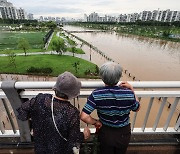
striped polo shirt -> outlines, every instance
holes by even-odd
[[[90,96],[88,98],[87,102],[84,107],[82,111],[86,113],[87,114],[91,114],[96,108],[99,119],[102,123],[103,124],[112,127],[118,127],[116,128],[127,126],[129,123],[130,119],[129,115],[131,110],[134,111],[136,111],[139,107],[140,106],[139,102],[136,101],[134,93],[130,89],[124,88],[117,86],[107,86],[99,88],[98,88],[92,92]]]

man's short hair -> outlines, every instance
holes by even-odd
[[[112,86],[116,85],[119,81],[122,75],[122,67],[118,64],[114,62],[108,62],[104,64],[100,67],[100,68],[99,72],[100,76],[105,84],[111,86]]]

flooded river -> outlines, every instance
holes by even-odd
[[[88,42],[97,48],[104,53],[113,60],[121,64],[123,68],[129,72],[139,80],[148,81],[176,81],[180,80],[180,43],[170,42],[137,36],[128,35],[122,34],[117,34],[114,32],[82,32],[78,33],[72,33],[75,35],[84,40]],[[137,117],[138,120],[136,122],[135,127],[139,127],[142,126],[143,122],[147,109],[149,100],[146,98],[141,99],[141,109]],[[159,109],[162,102],[156,99],[153,104],[150,116],[148,120],[147,127],[152,127],[156,117],[155,115],[157,114]],[[170,110],[168,107],[168,103],[167,103],[159,122],[159,126],[163,127],[164,125]],[[94,51],[91,57],[93,62],[99,65],[106,61],[99,55]],[[85,28],[72,26],[65,26],[64,29],[68,31],[81,31],[90,30]],[[179,112],[178,108],[174,113],[170,125],[173,126],[176,121]],[[93,51],[86,46],[84,46],[83,49],[88,50],[89,54]],[[82,100],[80,107],[84,106],[84,102],[87,102]],[[96,118],[96,113],[91,114]],[[130,114],[132,121],[133,113]],[[131,78],[127,77],[128,82]],[[172,102],[172,99],[167,102]]]
[[[141,37],[121,34],[118,34],[114,32],[103,32],[91,33],[85,32],[83,33],[75,33],[73,34],[85,40],[93,45],[103,52],[109,57],[115,61],[121,64],[124,69],[126,69],[133,74],[140,80],[155,81],[161,81],[159,80],[165,81],[180,80],[180,43],[170,42],[148,38]],[[78,31],[87,30],[89,29],[79,27],[71,26],[64,26],[64,29],[70,31]]]

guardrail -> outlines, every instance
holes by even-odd
[[[132,134],[180,134],[180,112],[178,109],[178,105],[180,97],[180,81],[147,81],[135,82],[129,81],[129,83],[133,85],[136,94],[140,101],[142,107],[140,111],[136,113],[131,113],[131,120]],[[6,116],[11,126],[10,130],[5,129],[3,121],[0,116],[0,137],[20,137],[21,142],[31,142],[30,130],[28,121],[21,121],[17,119],[18,129],[15,125],[15,121],[12,117],[12,113],[8,105],[8,101],[15,115],[17,114],[16,110],[27,98],[31,98],[35,96],[39,93],[53,93],[52,88],[55,82],[43,81],[35,81],[31,82],[21,81],[4,81],[0,83],[0,105],[3,106],[6,113]],[[74,99],[74,105],[79,102],[79,99],[83,98],[87,98],[94,88],[100,87],[104,86],[103,82],[99,81],[82,81],[82,87],[79,98]],[[95,133],[95,129],[91,128],[91,133]],[[160,124],[162,120],[164,124]],[[153,117],[153,119],[149,117]]]

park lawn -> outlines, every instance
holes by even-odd
[[[32,67],[41,68],[45,68],[49,67],[54,71],[49,75],[53,76],[57,76],[61,73],[65,72],[66,71],[72,72],[74,74],[78,77],[88,77],[84,74],[86,70],[91,70],[91,72],[95,72],[96,68],[96,65],[92,63],[82,59],[70,56],[62,55],[63,56],[57,55],[34,55],[30,56],[16,56],[15,59],[16,69],[14,65],[10,64],[10,62],[9,57],[0,57],[0,73],[4,73],[11,74],[11,73],[18,74],[28,74],[27,71],[28,68]],[[74,63],[79,61],[78,72],[76,73],[75,69],[73,66]]]
[[[75,48],[75,53],[78,54],[85,54],[85,52],[80,48]],[[72,52],[72,48],[67,48],[67,51]]]
[[[43,48],[43,37],[45,36],[46,32],[32,32],[34,31],[26,32],[22,32],[24,31],[18,32],[2,32],[1,30],[0,35],[1,35],[0,40],[0,50],[9,49],[11,49],[16,50],[17,48],[19,39],[23,38],[27,39],[30,45],[30,48],[34,49]]]

